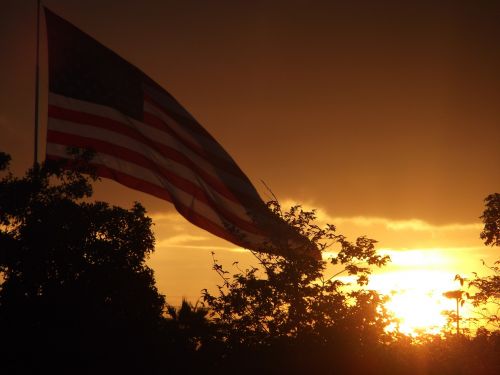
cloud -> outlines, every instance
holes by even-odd
[[[417,267],[424,267],[429,268],[436,267],[449,266],[451,262],[459,260],[453,256],[453,252],[462,254],[474,249],[476,248],[455,248],[449,249],[437,248],[415,249],[407,249],[403,250],[399,249],[383,249],[385,248],[379,250],[380,254],[386,255],[390,256],[392,265],[396,266],[416,268]],[[451,254],[446,250],[452,250]]]
[[[176,222],[174,223],[182,222],[186,222],[186,219],[179,214],[179,213],[175,211],[170,211],[172,212],[158,212],[147,215],[153,220],[154,223],[167,222]]]
[[[436,225],[419,219],[394,220],[387,218],[362,216],[342,217],[330,215],[325,209],[316,210],[318,224],[333,223],[337,228],[337,233],[345,235],[352,240],[362,235],[366,235],[377,240],[377,249],[383,253],[392,256],[392,267],[402,268],[411,267],[454,267],[465,268],[466,259],[474,264],[481,259],[486,259],[491,256],[489,249],[484,247],[479,238],[479,233],[482,227],[481,223],[449,223],[442,225]],[[234,253],[243,253],[248,252],[191,224],[175,211],[151,214],[155,227],[155,232],[157,239],[157,248],[177,248],[206,250],[210,251],[215,250]],[[284,208],[293,205],[293,200],[288,200],[283,204]],[[331,254],[326,252],[325,257],[331,256],[335,250]],[[305,209],[311,209],[307,205],[303,205]]]
[[[343,234],[352,239],[362,235],[378,240],[380,247],[405,250],[403,249],[468,248],[480,249],[482,245],[479,236],[482,226],[480,222],[468,223],[447,223],[443,225],[436,225],[420,219],[412,218],[401,220],[394,220],[390,218],[362,216],[342,217],[330,215],[325,209],[319,208],[316,212],[318,224],[330,223],[335,225],[338,233]],[[284,201],[283,207],[288,207],[296,204],[293,200],[289,199]],[[304,209],[308,210],[312,209],[314,205],[304,204]]]
[[[219,250],[234,252],[241,252],[246,251],[245,249],[232,247],[228,246],[205,245],[204,245],[174,245],[175,248],[192,249],[196,249],[212,251]]]
[[[157,242],[157,247],[177,246],[180,247],[180,245],[191,242],[202,241],[207,240],[207,237],[205,236],[192,235],[187,233],[181,233],[183,234],[178,234],[161,240]]]
[[[342,217],[329,215],[326,210],[320,208],[316,210],[315,208],[318,221],[322,223],[332,223],[337,225],[342,224],[348,224],[360,227],[365,227],[382,226],[390,230],[397,231],[404,231],[408,230],[417,231],[447,231],[470,230],[480,231],[483,226],[479,223],[451,223],[443,225],[435,225],[420,219],[414,219],[396,220],[380,217],[370,217],[362,216]],[[293,200],[289,199],[285,201],[284,208],[296,204]],[[314,208],[309,205],[301,205],[307,210],[311,210]]]
[[[470,230],[480,231],[482,227],[481,224],[473,223],[464,224],[456,223],[441,225],[434,225],[419,219],[397,220],[393,220],[377,217],[366,217],[360,216],[344,218],[346,217],[330,217],[326,216],[325,218],[335,223],[348,223],[359,226],[375,226],[377,225],[386,227],[388,230],[397,231],[405,231],[409,230],[414,231],[447,231]]]
[[[157,239],[156,244],[156,249],[165,248],[182,248],[186,249],[215,250],[219,250],[233,252],[242,252],[247,251],[213,235],[206,231],[192,224],[175,211],[170,212],[160,212],[149,215],[155,225],[154,229],[155,235]]]
[[[215,250],[238,251],[246,251],[240,248],[229,245],[230,246],[223,246],[212,244],[210,244],[211,240],[210,236],[206,236],[192,235],[187,233],[184,233],[168,237],[167,237],[157,242],[156,248],[170,248],[168,247],[197,249],[208,250]],[[202,241],[208,244],[193,244]]]

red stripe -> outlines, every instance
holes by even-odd
[[[111,130],[123,132],[128,135],[133,134],[139,134],[146,139],[149,139],[136,130],[133,129],[128,125],[116,120],[94,114],[66,108],[58,106],[53,104],[49,104],[48,109],[48,117],[71,121],[83,124],[89,124],[107,128]],[[236,165],[209,153],[204,150],[197,145],[187,141],[181,137],[175,132],[163,121],[158,122],[150,118],[154,115],[144,113],[144,119],[142,123],[153,127],[168,134],[199,156],[207,160],[216,167],[224,170],[250,184],[248,179]],[[151,120],[150,124],[147,120]]]
[[[131,150],[111,143],[91,138],[73,135],[48,129],[47,134],[47,141],[51,143],[66,145],[83,148],[90,148],[98,152],[116,157],[148,169],[154,173],[163,177],[175,186],[191,195],[195,199],[199,200],[207,205],[220,215],[237,226],[251,233],[262,234],[262,231],[251,223],[245,221],[216,204],[203,189],[184,178],[177,175],[173,172],[163,168],[142,155]]]
[[[174,202],[166,190],[148,182],[113,169],[101,164],[93,163],[89,164],[96,169],[97,176],[112,179],[127,187],[152,195],[170,202]],[[174,204],[179,213],[196,226],[200,227],[217,236],[243,247],[247,248],[249,244],[246,244],[238,238],[203,216],[191,210],[187,207],[177,202]],[[46,158],[54,160],[67,160],[64,158],[48,154]]]
[[[225,154],[226,158],[216,155],[214,155],[198,145],[191,142],[173,128],[170,128],[168,123],[154,115],[145,111],[144,114],[144,122],[145,122],[159,128],[168,128],[174,133],[177,138],[181,139],[191,148],[196,148],[200,154],[208,158],[216,160],[223,165],[225,165],[225,169],[231,170],[234,174],[251,184],[247,177],[231,157],[215,139],[199,124],[195,120],[180,116],[172,112],[165,106],[160,103],[148,93],[144,91],[144,100],[149,103],[168,116],[171,117],[179,124],[183,127],[187,127],[187,129],[195,139],[199,133],[206,138],[217,147]]]
[[[246,182],[248,181],[247,177],[243,173],[234,162],[233,162],[209,152],[197,144],[186,139],[174,129],[169,126],[167,122],[146,111],[143,114],[143,122],[158,129],[165,131],[178,140],[184,145],[201,157],[211,161],[222,169],[229,171],[234,175]]]
[[[195,138],[197,134],[202,134],[202,135],[216,144],[219,145],[217,141],[212,137],[212,135],[195,120],[186,116],[180,115],[169,109],[167,105],[162,105],[157,99],[152,96],[149,92],[145,91],[144,94],[144,100],[159,109],[168,116],[172,118],[177,122],[188,128]]]
[[[93,126],[112,131],[129,137],[136,140],[153,149],[162,155],[193,170],[209,185],[223,196],[237,203],[241,204],[243,200],[247,201],[251,198],[246,194],[238,192],[238,195],[244,195],[239,198],[228,186],[222,183],[199,167],[190,159],[176,149],[154,141],[146,137],[137,130],[115,120],[95,115],[59,107],[53,105],[49,105],[49,117],[74,122],[80,124]]]
[[[95,163],[89,163],[89,165],[96,169],[96,173],[98,176],[112,179],[130,188],[141,191],[167,201],[172,202],[170,195],[167,190],[158,186],[137,178],[115,170],[103,165]],[[69,160],[69,159],[54,155],[47,154],[47,159],[56,160]],[[72,169],[70,164],[64,167],[67,169]]]

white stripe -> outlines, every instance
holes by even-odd
[[[237,168],[236,164],[233,160],[222,147],[221,145],[203,135],[204,134],[198,133],[194,134],[190,129],[185,127],[166,113],[159,107],[154,104],[144,101],[144,112],[148,113],[156,117],[166,124],[164,125],[170,128],[182,139],[189,143],[197,145],[200,148],[208,151],[209,153],[218,157]]]
[[[194,118],[177,100],[163,89],[153,85],[143,82],[143,87],[144,91],[148,93],[154,100],[166,107],[170,111],[196,122]]]
[[[202,149],[209,149],[213,154],[217,155],[237,167],[236,164],[232,158],[215,139],[207,137],[203,134],[192,130],[188,127],[183,126],[164,111],[169,110],[180,115],[197,124],[201,127],[191,114],[186,111],[179,103],[163,90],[144,84],[144,91],[153,98],[157,105],[145,101],[144,106],[144,111],[154,115],[162,120],[171,128],[184,139],[192,143],[199,145]]]
[[[260,199],[254,188],[248,182],[244,181],[233,175],[228,173],[222,169],[216,167],[192,151],[178,140],[167,133],[141,122],[128,117],[116,110],[109,107],[87,102],[51,93],[49,95],[49,104],[68,109],[80,112],[98,115],[118,122],[139,132],[146,138],[152,141],[174,149],[182,154],[202,169],[208,174],[217,179],[222,180],[224,184],[235,190],[239,191],[248,195],[250,199]],[[52,125],[49,121],[48,128]]]
[[[132,151],[148,159],[150,162],[163,168],[178,176],[183,178],[207,193],[212,200],[218,205],[223,206],[226,210],[231,212],[242,219],[250,223],[253,221],[248,217],[247,211],[242,205],[227,199],[209,185],[193,170],[166,157],[159,153],[149,146],[127,136],[104,129],[84,124],[75,123],[63,120],[53,118],[49,118],[50,129],[71,135],[86,137],[106,142]],[[225,184],[219,180],[219,184]],[[111,148],[109,153],[113,154]]]
[[[152,184],[156,186],[167,190],[173,200],[190,209],[219,226],[222,230],[226,231],[223,220],[230,223],[230,220],[224,219],[211,207],[200,201],[195,199],[191,194],[187,193],[171,184],[168,180],[153,172],[136,164],[102,153],[97,152],[94,157],[94,161],[97,163]],[[67,146],[54,143],[47,143],[47,155],[51,155],[68,159]],[[245,236],[245,240],[255,243],[263,243],[265,237],[248,232],[240,228],[236,224],[232,223]]]

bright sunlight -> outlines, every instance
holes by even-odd
[[[454,279],[454,274],[450,272],[433,270],[411,270],[392,272],[377,275],[373,275],[370,285],[382,293],[390,296],[390,301],[386,302],[386,307],[393,313],[398,322],[391,329],[398,329],[404,334],[416,335],[423,333],[437,333],[446,325],[447,317],[443,312],[449,310],[456,311],[456,301],[444,297],[443,292],[458,289],[459,285]],[[468,312],[464,309],[461,313],[465,316]]]
[[[396,292],[391,299],[386,305],[399,321],[396,326],[402,333],[411,334],[416,334],[420,332],[431,333],[438,333],[442,327],[446,324],[446,318],[443,314],[442,311],[452,309],[453,301],[446,300],[438,294],[437,296],[433,291],[427,292],[416,289]]]

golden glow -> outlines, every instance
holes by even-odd
[[[402,333],[414,335],[420,333],[438,333],[446,325],[447,317],[442,313],[447,310],[456,311],[456,300],[447,299],[442,295],[446,291],[458,289],[459,285],[454,279],[453,272],[421,270],[410,270],[404,271],[390,272],[373,276],[371,286],[380,292],[390,296],[390,300],[385,305],[398,321],[388,329],[399,329]],[[463,317],[468,316],[469,312],[466,305],[460,312]],[[410,253],[410,258],[415,255]]]
[[[402,333],[409,334],[415,334],[419,332],[434,333],[439,332],[446,323],[446,318],[442,313],[443,310],[450,309],[449,303],[433,293],[432,292],[424,293],[418,290],[404,290],[396,293],[386,305],[390,311],[394,314],[398,322],[396,326]]]
[[[476,223],[459,225],[449,224],[439,226],[414,220],[394,220],[375,218],[331,218],[324,209],[319,211],[320,223],[327,222],[339,223],[338,228],[339,233],[345,233],[351,240],[360,234],[366,233],[380,241],[378,248],[380,253],[391,257],[391,263],[379,269],[374,268],[375,273],[371,275],[369,287],[393,298],[386,306],[399,321],[399,331],[410,334],[439,331],[446,322],[446,317],[441,314],[442,310],[456,310],[456,302],[443,297],[442,292],[458,289],[459,285],[454,279],[456,274],[471,278],[471,272],[485,273],[480,258],[490,264],[494,262],[496,254],[483,246],[479,238]],[[230,270],[233,262],[238,261],[241,268],[256,264],[255,258],[247,251],[236,248],[231,244],[215,237],[192,225],[176,213],[153,214],[157,239],[157,251],[151,256],[149,263],[154,269],[159,288],[166,296],[169,304],[180,305],[183,297],[195,302],[200,298],[201,290],[205,288],[216,294],[219,278],[213,271],[211,251],[215,251],[217,259]],[[460,314],[465,317],[469,314],[467,302]],[[325,252],[324,259],[335,254]],[[356,278],[345,278],[347,282],[354,282]],[[423,230],[415,230],[417,222]]]

